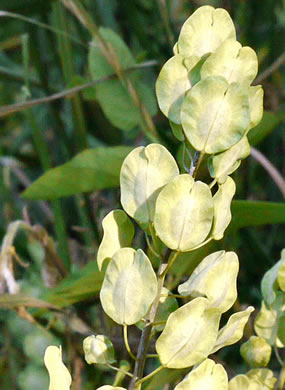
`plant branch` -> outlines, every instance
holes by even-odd
[[[256,149],[252,147],[251,150],[251,156],[263,166],[263,167],[269,174],[279,189],[285,199],[285,181],[281,174],[280,173],[276,168],[261,152]]]
[[[133,378],[129,386],[128,390],[134,390],[137,386],[138,381],[142,379],[148,347],[151,335],[151,331],[153,326],[157,310],[165,277],[165,273],[164,273],[171,251],[172,250],[167,250],[165,254],[163,264],[162,262],[160,266],[158,272],[158,285],[157,294],[151,307],[146,321],[146,325],[143,330],[141,336],[138,349],[137,358],[134,370]]]
[[[116,78],[115,72],[113,75],[107,76],[95,81],[91,81],[72,88],[66,89],[60,92],[41,98],[34,99],[19,103],[9,105],[5,105],[0,108],[0,118],[16,112],[19,112],[31,107],[42,104],[47,103],[51,101],[67,97],[70,97],[75,94],[87,88],[93,87],[98,84],[110,79]],[[157,61],[148,61],[143,63],[135,65],[124,70],[125,74],[126,73],[142,68],[155,65]]]
[[[281,65],[285,63],[285,52],[283,52],[272,64],[259,75],[253,83],[255,85],[259,84],[263,81],[279,68]]]

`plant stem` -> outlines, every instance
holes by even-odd
[[[141,379],[143,375],[143,372],[147,355],[147,352],[153,326],[157,310],[166,273],[164,272],[167,265],[168,260],[171,250],[167,250],[164,257],[164,262],[160,266],[158,272],[158,285],[157,294],[151,307],[146,321],[146,325],[142,332],[139,344],[137,356],[137,360],[135,364],[133,378],[128,388],[129,390],[133,390],[137,388],[137,384]],[[155,374],[157,371],[155,369]]]
[[[129,345],[127,331],[127,326],[125,323],[123,326],[123,333],[125,345],[127,350],[129,354],[132,359],[137,360],[136,356],[133,354]]]
[[[132,378],[133,376],[132,374],[120,368],[118,368],[110,364],[107,364],[105,365],[113,370],[123,373],[123,374],[128,376]]]
[[[159,366],[159,367],[143,378],[138,381],[137,381],[136,385],[137,387],[143,383],[148,380],[153,376],[159,372],[164,368],[163,366]]]

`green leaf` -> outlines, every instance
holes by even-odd
[[[157,144],[151,144],[146,147],[139,147],[133,150],[126,158],[122,166],[120,177],[121,189],[121,204],[126,212],[140,223],[145,224],[153,221],[156,200],[159,193],[166,184],[179,174],[177,165],[173,157],[164,146]]]
[[[276,291],[277,293],[279,287],[278,284],[277,280],[278,272],[282,262],[282,260],[280,260],[270,269],[265,273],[262,279],[261,284],[261,290],[263,298],[267,305],[271,306],[274,302],[276,298]]]
[[[236,35],[234,25],[229,14],[225,10],[220,8],[216,9],[210,6],[204,6],[197,9],[186,21],[183,25],[179,36],[177,49],[179,53],[185,57],[189,57],[193,55],[201,57],[206,54],[214,52],[221,44],[221,43],[227,39],[235,39]]]
[[[232,221],[230,226],[232,230],[239,229],[243,227],[264,225],[269,224],[276,224],[285,222],[285,203],[272,202],[252,201],[239,200],[232,202]]]
[[[174,312],[170,314],[165,327],[162,333],[156,342],[156,349],[162,365],[168,368],[185,368],[201,362],[209,355],[215,343],[217,337],[220,318],[220,312],[215,309],[208,308],[209,301],[205,298],[200,297],[195,299],[179,308]]]
[[[48,171],[29,186],[22,195],[25,199],[42,200],[49,200],[56,199],[72,195],[78,193],[86,192],[119,186],[119,179],[120,169],[124,159],[133,148],[125,146],[117,146],[115,147],[100,147],[92,149],[88,149],[80,153],[67,163],[57,167]]]
[[[114,210],[109,213],[105,217],[102,222],[103,229],[104,233],[103,238],[100,245],[98,249],[97,257],[97,261],[99,270],[108,262],[117,250],[124,247],[130,247],[135,233],[134,227],[131,221],[123,210]]]
[[[44,297],[47,301],[57,306],[63,307],[68,306],[81,301],[92,298],[93,299],[98,296],[103,280],[103,274],[98,270],[97,261],[91,261],[84,267],[80,270],[70,275],[60,282],[58,286],[54,288],[50,291]]]
[[[101,335],[91,335],[83,340],[83,348],[85,355],[85,359],[88,364],[112,364],[116,361],[114,357],[114,349],[113,345],[111,341],[107,336]]]
[[[213,198],[214,206],[214,214],[213,225],[211,235],[215,240],[220,240],[223,236],[225,231],[229,224],[231,220],[231,202],[233,197],[235,193],[236,187],[235,182],[229,176],[224,183],[219,185],[219,188]]]
[[[208,298],[210,307],[215,308],[222,313],[227,311],[234,303],[237,297],[236,283],[239,265],[238,259],[237,255],[233,252],[218,251],[207,256],[201,262],[195,269],[188,280],[179,286],[178,289],[179,294],[193,297],[204,296]]]
[[[230,83],[237,82],[243,87],[249,87],[256,76],[258,69],[258,63],[255,51],[249,47],[242,47],[240,43],[232,39],[223,42],[214,53],[209,56],[202,67],[201,72],[201,77],[202,79],[213,76],[223,76]]]
[[[239,166],[241,162],[241,160],[249,156],[250,152],[250,146],[247,137],[243,136],[241,140],[233,146],[227,150],[223,152],[216,155],[212,156],[208,159],[208,164],[210,175],[217,180],[218,183],[223,184],[227,179],[228,175],[232,174]]]
[[[192,86],[188,77],[188,70],[184,64],[184,56],[176,55],[168,60],[161,69],[156,84],[156,92],[159,106],[161,111],[173,122],[177,124],[181,124],[180,116],[180,112],[186,93]],[[195,56],[190,58],[193,59],[193,68],[201,58]]]
[[[192,370],[173,390],[199,390],[203,389],[212,390],[228,390],[228,378],[227,374],[225,370],[221,364],[216,364],[212,359],[207,359]]]
[[[157,291],[157,280],[150,261],[142,250],[135,251],[133,248],[121,248],[113,255],[112,259],[107,268],[100,294],[101,303],[104,310],[114,321],[122,325],[131,325],[136,323],[146,314],[156,295]]]
[[[111,79],[95,85],[96,96],[106,116],[113,125],[123,130],[129,130],[139,124],[141,120],[140,109],[136,105],[130,95],[127,86],[120,80]],[[107,53],[112,62],[118,62],[123,70],[135,65],[135,60],[131,52],[121,38],[113,31],[107,28],[100,27],[99,32],[108,46]],[[89,55],[89,69],[94,81],[111,75],[115,73],[115,69],[107,59],[102,52],[99,44],[95,38],[91,44]],[[153,91],[147,84],[140,80],[140,75],[138,70],[128,76],[142,101],[151,115],[156,115],[157,108]]]
[[[195,182],[193,178],[188,174],[184,174],[176,177],[162,190],[157,199],[154,221],[154,226],[157,234],[164,244],[170,248],[179,251],[188,251],[200,244],[206,239],[211,228],[213,216],[213,201],[210,189],[205,183],[199,181]]]
[[[169,121],[173,134],[179,141],[184,142],[185,138],[183,133],[183,129],[182,126],[175,123],[171,121]]]
[[[248,320],[250,315],[254,310],[253,306],[249,306],[246,310],[239,312],[235,313],[231,315],[227,323],[224,327],[220,329],[215,345],[211,353],[214,353],[220,349],[226,346],[234,344],[242,338],[245,325]]]
[[[248,133],[248,137],[249,143],[253,146],[254,146],[259,143],[271,133],[277,126],[280,122],[280,118],[274,113],[268,111],[264,111],[262,120],[261,121],[257,126]],[[252,108],[251,111],[251,116],[253,115],[252,112]],[[251,102],[249,101],[250,106],[251,106]],[[252,117],[251,120],[252,122]]]
[[[181,121],[185,135],[189,141],[196,150],[210,154],[222,152],[234,145],[242,138],[249,126],[250,116],[247,89],[243,89],[236,83],[229,84],[223,77],[217,76],[213,76],[200,81],[188,92],[181,109]]]
[[[241,355],[246,362],[252,367],[263,367],[267,366],[270,360],[272,349],[271,347],[264,338],[255,336],[251,336],[247,342],[243,343],[240,349]]]
[[[277,378],[274,377],[272,371],[268,369],[264,368],[256,368],[258,369],[253,369],[251,370],[246,374],[250,381],[255,381],[259,383],[262,387],[260,388],[266,389],[273,390],[274,388],[275,383],[277,382]]]

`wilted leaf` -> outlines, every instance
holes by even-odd
[[[213,225],[211,235],[215,240],[220,240],[223,236],[225,231],[229,224],[231,220],[231,202],[233,197],[235,193],[236,187],[235,183],[231,177],[228,177],[226,181],[222,184],[219,184],[219,189],[215,194],[213,198],[214,206],[214,214]]]
[[[177,51],[186,58],[195,55],[201,57],[206,54],[214,52],[221,44],[221,43],[227,39],[235,39],[236,37],[235,28],[230,16],[225,10],[220,8],[216,9],[210,6],[204,6],[197,9],[186,21],[182,27],[178,42]]]
[[[150,261],[141,249],[137,251],[131,248],[121,248],[113,255],[112,259],[107,268],[100,294],[101,303],[104,310],[114,321],[120,324],[132,325],[140,320],[146,314],[156,295],[157,291],[157,280]]]
[[[266,341],[263,337],[251,336],[247,342],[243,343],[240,349],[241,355],[246,362],[252,367],[266,367],[270,360],[272,349],[270,345]]]
[[[235,313],[231,315],[227,323],[224,327],[220,329],[215,345],[211,353],[214,353],[220,349],[224,347],[235,343],[240,340],[243,335],[244,328],[248,320],[250,315],[255,309],[251,306],[245,310],[240,312]]]
[[[170,314],[163,332],[157,340],[156,345],[157,352],[162,365],[168,368],[185,368],[199,363],[209,355],[215,343],[217,336],[220,317],[221,315],[219,311],[215,309],[208,309],[209,301],[205,298],[197,298],[177,309],[175,312]]]
[[[22,294],[1,294],[0,297],[0,306],[8,308],[16,308],[20,306],[31,307],[44,308],[55,309],[58,307],[55,305],[53,305],[48,302],[45,301],[34,297]]]
[[[98,249],[97,257],[97,261],[99,269],[101,270],[104,263],[111,259],[114,253],[121,248],[126,247],[130,247],[135,233],[134,227],[131,221],[123,210],[113,210],[103,219],[102,224],[104,232],[103,238],[101,243]]]
[[[216,155],[212,156],[208,159],[208,164],[210,175],[217,180],[218,183],[222,184],[226,181],[228,176],[232,173],[240,166],[241,160],[249,156],[250,152],[250,146],[247,137],[243,136],[241,140],[233,146],[227,150],[223,152]]]
[[[200,81],[188,92],[181,109],[181,121],[185,135],[189,141],[196,150],[210,154],[222,152],[234,145],[242,138],[249,126],[250,116],[247,89],[241,88],[238,83],[229,84],[223,77],[217,76],[213,76]]]
[[[203,389],[212,390],[228,390],[228,379],[227,374],[225,370],[221,364],[216,364],[212,359],[207,359],[197,367],[196,367],[176,386],[174,390],[199,390]]]
[[[256,76],[258,68],[258,63],[255,51],[249,47],[242,47],[240,43],[232,39],[223,42],[217,49],[205,62],[201,70],[201,77],[202,79],[213,76],[221,76],[225,77],[228,83],[237,82],[243,87],[249,87]]]
[[[119,181],[120,169],[124,159],[133,148],[125,146],[117,146],[115,147],[100,147],[92,149],[88,149],[80,153],[67,163],[49,170],[33,183],[22,195],[24,198],[36,200],[42,199],[47,200],[57,199],[79,193],[115,187],[119,186]]]
[[[216,308],[222,313],[227,311],[234,303],[237,296],[236,281],[238,272],[239,264],[237,255],[233,252],[218,251],[207,256],[202,261],[195,269],[188,280],[179,286],[178,290],[181,295],[189,295],[193,297],[201,296],[205,296],[208,298],[210,307]]]
[[[162,190],[157,199],[154,221],[155,230],[159,237],[169,248],[183,252],[188,251],[204,241],[208,234],[211,228],[213,215],[213,201],[210,189],[205,183],[199,181],[195,182],[193,178],[188,174],[184,174],[176,177]]]
[[[126,158],[122,166],[120,177],[121,189],[121,203],[125,211],[131,216],[139,222],[143,224],[153,221],[155,205],[158,194],[166,184],[179,174],[177,165],[173,157],[164,146],[157,144],[151,144],[146,147],[139,147],[133,150]]]

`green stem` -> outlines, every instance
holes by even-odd
[[[132,359],[137,360],[136,356],[133,354],[130,348],[128,340],[127,330],[127,326],[125,323],[123,326],[123,333],[125,345],[127,350],[129,354]]]
[[[157,295],[156,296],[149,311],[146,321],[146,325],[143,330],[141,336],[138,348],[137,359],[134,370],[134,376],[132,380],[129,385],[128,389],[131,390],[137,389],[138,385],[138,381],[140,381],[143,375],[144,368],[147,355],[148,346],[150,341],[151,333],[160,299],[162,288],[164,283],[165,275],[166,275],[164,271],[167,266],[167,262],[171,251],[167,250],[164,257],[164,262],[160,266],[157,273],[158,283]]]
[[[107,367],[111,368],[111,369],[124,374],[125,375],[126,375],[132,378],[133,376],[132,374],[120,368],[118,368],[110,364],[106,364]]]
[[[159,366],[159,367],[146,376],[136,382],[136,386],[140,386],[143,383],[148,380],[163,369],[164,368],[163,366]]]
[[[164,277],[173,265],[177,258],[180,252],[181,251],[176,251],[172,257],[169,261],[166,267],[163,272]]]

